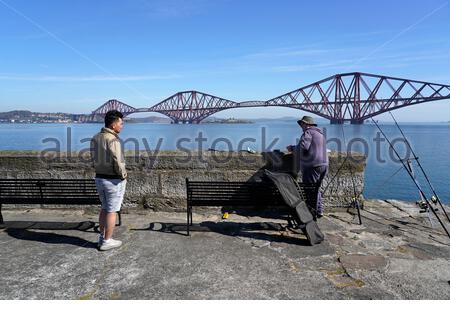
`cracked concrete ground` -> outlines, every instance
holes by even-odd
[[[97,234],[94,227],[96,216],[83,214],[84,210],[62,209],[3,209],[6,225],[0,232],[0,299],[450,299],[450,240],[439,227],[433,228],[425,214],[420,214],[413,204],[397,201],[368,200],[362,213],[364,225],[355,224],[355,216],[341,210],[331,210],[318,222],[327,240],[318,246],[308,246],[303,235],[285,228],[286,221],[271,217],[245,216],[231,214],[229,219],[223,221],[220,215],[212,211],[208,214],[194,214],[194,227],[190,237],[185,236],[185,215],[180,213],[152,213],[142,210],[130,210],[130,214],[123,215],[124,225],[116,229],[115,238],[123,240],[123,247],[109,252],[99,252],[96,248]]]

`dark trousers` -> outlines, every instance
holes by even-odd
[[[320,166],[318,167],[306,168],[302,170],[302,181],[305,183],[313,183],[318,184],[320,187],[328,171],[328,166]],[[318,215],[322,215],[324,209],[321,191],[320,193],[320,189],[317,195],[317,204],[316,211]]]

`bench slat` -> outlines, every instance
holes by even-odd
[[[4,179],[0,179],[0,223],[4,223],[3,217],[1,213],[1,204],[22,204],[61,205],[97,205],[101,204],[94,179]],[[121,226],[121,215],[118,211],[118,226]]]
[[[66,181],[68,182],[50,181],[43,181],[39,180],[27,181],[18,181],[11,180],[7,181],[0,181],[0,185],[26,185],[35,184],[39,183],[47,185],[95,185],[95,181],[94,180],[90,181],[76,181],[72,182]]]
[[[243,182],[213,181],[190,181],[186,178],[186,187],[188,211],[187,212],[187,234],[189,235],[189,227],[192,223],[192,206],[231,206],[254,207],[287,207],[285,201],[274,183],[265,182]],[[310,208],[315,208],[317,200],[318,185],[302,183],[297,186],[297,189]]]
[[[1,203],[4,204],[100,204],[100,199],[90,198],[69,199],[61,198],[57,199],[47,198],[16,198],[18,199],[10,198],[2,199]]]

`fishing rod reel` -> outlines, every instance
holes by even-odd
[[[417,202],[416,200],[416,205],[418,205],[420,209],[420,213],[426,213],[430,209],[428,204],[426,200],[418,200]],[[438,199],[437,197],[433,195],[429,200],[429,203],[436,205],[438,204]],[[437,211],[440,209],[436,207],[437,208],[433,208]]]
[[[436,206],[438,204],[439,200],[435,195],[431,195],[433,196],[427,201],[424,196],[423,197],[421,193],[419,193],[420,197],[420,200],[416,201],[416,205],[420,208],[420,213],[425,213],[432,209],[430,207],[432,204]],[[412,165],[412,161],[414,160],[418,163],[419,158],[417,156],[407,159],[402,159],[402,163],[403,161],[405,163],[413,178],[416,179],[416,176]],[[435,206],[434,210],[437,211],[440,209],[436,207]],[[416,180],[417,185],[419,185],[418,181]]]

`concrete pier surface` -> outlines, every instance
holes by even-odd
[[[278,218],[272,214],[230,215],[229,219],[223,221],[221,215],[213,210],[195,214],[193,231],[190,237],[185,236],[185,214],[158,212],[132,208],[123,216],[124,224],[116,229],[115,237],[125,242],[121,248],[107,252],[101,252],[96,249],[97,234],[94,228],[97,216],[82,209],[2,208],[6,224],[0,231],[0,299],[450,299],[450,240],[439,226],[432,228],[426,214],[422,214],[414,204],[398,201],[369,200],[362,211],[363,225],[358,225],[354,215],[342,209],[329,209],[326,216],[318,221],[327,241],[317,246],[308,246],[303,235],[293,230],[286,229],[286,221]]]

